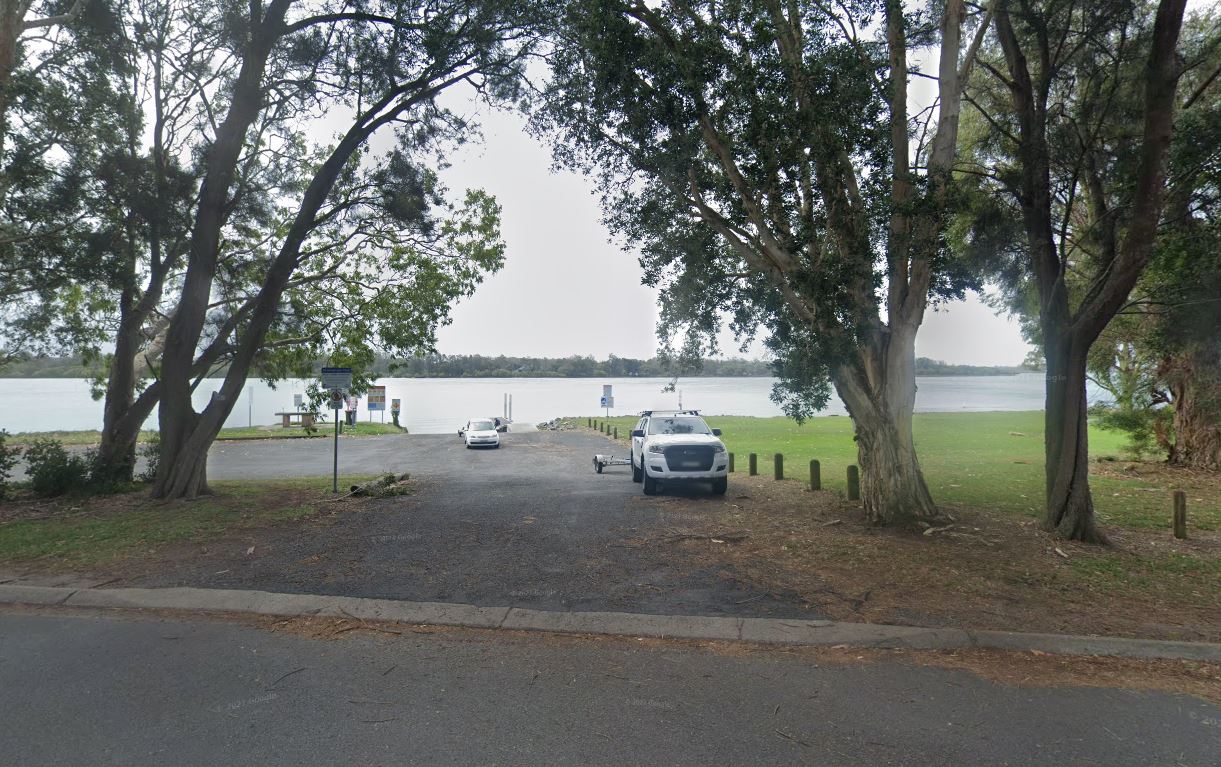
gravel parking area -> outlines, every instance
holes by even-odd
[[[626,465],[595,474],[591,456],[623,449],[599,435],[579,432],[507,433],[499,450],[467,450],[458,436],[420,435],[344,440],[340,445],[340,472],[411,471],[416,487],[410,495],[377,501],[358,513],[341,513],[293,526],[266,529],[171,552],[122,577],[121,585],[217,587],[575,610],[608,610],[674,614],[823,617],[790,594],[763,593],[738,580],[733,566],[701,562],[678,546],[639,545],[677,534],[704,503],[712,509],[734,501],[733,482],[728,497],[714,497],[702,486],[678,491],[700,503],[668,504],[666,497],[645,498]],[[210,461],[210,477],[224,479],[323,474],[330,466],[330,441],[218,444]]]

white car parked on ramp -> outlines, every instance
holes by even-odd
[[[459,432],[459,436],[463,437],[467,448],[485,447],[500,448],[500,436],[493,418],[471,418]]]

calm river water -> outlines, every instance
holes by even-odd
[[[603,412],[598,407],[603,384],[613,384],[616,407],[611,415],[631,414],[647,408],[676,408],[679,403],[679,392],[663,393],[667,378],[564,379],[549,378],[469,379],[417,379],[389,378],[378,381],[387,387],[387,404],[392,397],[402,399],[401,422],[415,433],[448,433],[472,415],[501,415],[505,393],[513,396],[513,420],[535,423],[563,415],[591,415]],[[99,429],[101,424],[102,404],[91,399],[87,381],[80,379],[0,379],[0,427],[10,432]],[[1012,376],[918,378],[917,410],[927,412],[1005,411],[1038,410],[1043,407],[1043,375],[1035,373]],[[711,414],[730,414],[767,417],[782,414],[769,397],[773,378],[689,378],[679,383],[683,406]],[[293,394],[304,392],[304,382],[289,380],[272,389],[262,382],[252,382],[227,423],[228,427],[277,422],[275,412],[292,409]],[[220,381],[205,381],[197,392],[196,406],[201,409]],[[834,398],[825,413],[846,414],[842,404]],[[370,416],[362,400],[359,418],[367,421]],[[156,428],[155,413],[146,427]]]

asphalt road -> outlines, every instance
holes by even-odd
[[[776,651],[726,655],[680,645],[460,632],[395,636],[347,634],[328,642],[227,622],[0,610],[0,764],[27,767],[50,765],[573,765],[999,765],[1212,766],[1221,752],[1221,708],[1189,696],[1097,688],[1017,688],[994,684],[966,672],[909,665],[890,660],[831,665]]]
[[[594,473],[591,456],[623,449],[602,436],[588,432],[539,432],[505,434],[501,449],[468,450],[455,434],[341,440],[341,473],[411,472],[417,486],[410,496],[377,501],[374,508],[317,522],[263,531],[173,553],[167,559],[150,562],[143,573],[128,568],[121,585],[232,588],[555,609],[624,611],[677,614],[822,617],[790,594],[762,592],[738,579],[731,566],[700,564],[676,547],[638,546],[633,541],[670,534],[689,512],[670,509],[664,499],[646,499],[627,466],[610,467],[601,475]],[[214,479],[310,475],[329,465],[331,444],[321,440],[218,443],[209,459],[209,476]],[[728,496],[712,496],[706,486],[678,489],[711,506],[735,502],[732,479]]]

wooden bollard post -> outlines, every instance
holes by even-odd
[[[847,483],[848,489],[847,494],[848,500],[860,500],[859,470],[858,467],[854,465],[847,466]]]
[[[749,454],[748,461],[749,464],[748,469],[748,473],[751,477],[757,475],[757,455],[753,452]]]
[[[617,427],[616,425],[613,429],[613,438],[617,440],[618,438],[618,432]]]
[[[735,455],[731,451],[728,455],[728,467],[727,471],[732,474],[735,470]]]
[[[777,452],[774,456],[774,480],[782,480],[784,477],[784,472],[783,455]]]
[[[820,462],[817,460],[811,460],[809,464],[810,480],[810,484],[811,490],[816,491],[821,489],[821,481]]]
[[[587,426],[588,428],[592,428],[593,424],[593,419],[591,418],[587,418]]]
[[[1173,492],[1173,533],[1175,538],[1182,539],[1187,538],[1187,520],[1186,495],[1184,491],[1178,490]]]

